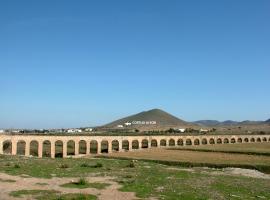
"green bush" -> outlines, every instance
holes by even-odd
[[[135,168],[135,164],[134,161],[131,161],[128,165],[129,168]]]
[[[87,184],[87,180],[85,178],[81,177],[77,183],[77,185],[86,185]]]
[[[69,168],[68,164],[61,164],[60,167],[62,169],[64,169]]]
[[[79,166],[81,167],[85,167],[86,169],[86,167],[97,168],[102,168],[103,166],[103,164],[98,162],[98,163],[93,164],[91,165],[87,163],[83,163]]]
[[[20,168],[20,165],[19,164],[15,164],[14,167],[14,168],[18,168],[16,169]]]
[[[90,165],[86,163],[83,163],[79,166],[82,167],[90,167]]]

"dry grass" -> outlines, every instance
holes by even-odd
[[[198,150],[202,149],[203,150],[220,151],[229,152],[246,152],[265,153],[270,153],[270,142],[266,142],[268,143],[252,143],[234,144],[225,144],[205,145],[191,146],[177,147],[177,149],[183,149],[181,148],[187,149],[191,149]]]
[[[225,164],[245,164],[250,165],[254,164],[259,165],[270,165],[270,157],[268,156],[247,155],[243,154],[233,154],[213,152],[200,152],[184,150],[172,150],[168,149],[152,148],[154,149],[149,149],[137,151],[129,152],[118,153],[114,153],[108,156],[125,158],[144,159],[154,160],[171,161],[183,162],[200,163]]]

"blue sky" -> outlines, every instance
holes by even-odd
[[[91,126],[103,124],[127,115],[154,108],[161,108],[187,121],[203,119],[231,120],[267,120],[270,116],[270,2],[266,0],[255,1],[251,0],[198,1],[157,1],[60,1],[0,1],[0,128],[45,128]]]

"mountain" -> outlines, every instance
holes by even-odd
[[[117,120],[106,125],[104,125],[104,127],[109,128],[116,128],[120,126],[122,126],[125,128],[135,128],[141,130],[162,130],[170,128],[185,128],[194,126],[193,124],[189,123],[178,118],[162,110],[158,109],[154,109],[152,110],[146,111],[133,115]]]
[[[263,121],[254,121],[247,120],[240,122],[239,125],[258,125],[266,123]]]
[[[201,126],[237,126],[254,125],[262,125],[266,123],[270,123],[270,119],[269,119],[265,121],[253,121],[247,120],[240,122],[229,120],[224,121],[222,122],[215,120],[203,120],[195,121],[194,123]]]
[[[226,120],[226,121],[221,122],[221,125],[227,126],[231,126],[236,125],[240,122],[230,120]]]
[[[201,120],[193,122],[194,123],[201,126],[228,126],[237,125],[238,123],[238,122],[230,120],[225,121],[221,122],[216,120]]]
[[[192,122],[200,126],[216,126],[220,125],[221,122],[220,122],[216,120],[200,120],[198,121]]]

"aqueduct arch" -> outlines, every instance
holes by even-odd
[[[214,135],[180,136],[173,135],[163,136],[159,135],[143,136],[63,136],[33,135],[0,135],[0,154],[24,155],[27,156],[50,157],[54,158],[57,157],[64,157],[83,154],[96,154],[116,152],[127,151],[138,149],[156,147],[167,147],[191,145],[198,145],[221,144],[246,143],[250,143],[254,142],[258,143],[263,142],[270,142],[270,135]]]

